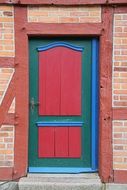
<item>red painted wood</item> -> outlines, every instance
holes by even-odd
[[[62,53],[61,54],[61,115],[80,115],[81,113],[81,74],[81,52],[79,52],[72,50],[68,48],[60,47],[62,48],[59,48]]]
[[[54,138],[54,129],[56,128],[52,127],[39,127],[38,140],[38,155],[40,158],[43,157],[54,157],[54,144],[55,146],[54,141],[55,143]]]
[[[113,120],[126,120],[127,118],[127,109],[125,108],[113,108]]]
[[[40,104],[39,109],[39,114],[42,115],[80,115],[81,113],[81,52],[79,52],[63,47],[56,47],[39,53],[39,100]]]
[[[99,106],[100,104],[99,122],[100,126],[99,127],[99,174],[103,182],[108,182],[113,180],[113,169],[112,162],[113,164],[112,157],[113,159],[112,152],[112,45],[113,41],[112,43],[113,17],[113,9],[111,8],[106,7],[102,9],[102,18],[104,30],[101,37],[100,38],[100,66],[99,70],[100,76],[100,101]]]
[[[6,116],[3,122],[3,124],[11,125],[15,125],[15,114],[13,113],[8,113],[10,114],[6,114]]]
[[[39,113],[41,115],[59,115],[60,113],[60,53],[62,52],[59,52],[58,48],[55,48],[45,51],[39,53],[39,66],[40,64],[39,73],[39,100],[40,104]]]
[[[78,158],[82,157],[81,156],[81,128],[79,127],[69,127],[69,157]]]
[[[16,113],[17,117],[16,121],[18,124],[15,128],[15,141],[14,146],[15,144],[14,151],[14,162],[13,175],[13,179],[19,178],[26,175],[27,171],[28,161],[28,126],[29,128],[28,121],[29,104],[28,93],[29,89],[28,80],[29,76],[28,69],[28,54],[29,56],[28,49],[29,49],[28,44],[28,37],[25,30],[21,29],[26,25],[27,19],[27,7],[15,7],[14,10],[15,33],[15,48],[16,50],[15,63],[19,63],[19,64],[16,68],[15,72],[16,76],[14,85],[15,87],[14,91],[16,94]],[[22,14],[22,18],[21,20],[21,16]],[[18,45],[21,44],[23,45]]]
[[[118,14],[116,13],[127,13],[127,6],[117,6],[119,7],[115,7],[114,12],[114,13]]]
[[[55,130],[55,157],[68,157],[68,127],[56,127]]]
[[[127,4],[127,1],[125,0],[108,0],[109,2],[109,4]]]
[[[13,167],[0,167],[0,179],[1,181],[4,180],[2,181],[7,180],[12,180],[13,172]],[[1,187],[2,187],[2,186],[1,185]],[[4,186],[3,185],[3,187],[4,187]]]
[[[103,0],[95,0],[97,1],[91,0],[92,1],[87,0],[83,1],[85,0],[62,0],[64,1],[58,0],[1,0],[0,3],[1,4],[15,4],[28,5],[26,4],[30,5],[28,4],[33,5],[98,5],[98,4],[100,5],[107,4],[105,5],[110,4],[127,4],[126,0],[107,0],[109,1]]]
[[[14,63],[14,58],[10,57],[8,58],[4,57],[0,57],[0,67],[5,67],[3,68],[7,67],[12,68],[15,66]]]
[[[40,23],[27,23],[26,26],[26,31],[28,35],[40,36],[45,35],[77,35],[81,36],[83,35],[96,36],[101,35],[102,31],[102,23],[90,23],[80,24],[73,23],[67,24],[53,23],[55,24],[49,23],[43,23],[43,25]]]
[[[33,4],[38,5],[36,4],[40,5],[44,5],[42,4],[47,5],[51,5],[49,4],[54,5],[82,5],[87,4],[85,5],[91,4],[95,4],[93,5],[98,4],[102,4],[106,2],[106,0],[96,0],[96,2],[93,0],[90,1],[88,0],[83,1],[85,0],[61,0],[63,1],[59,0],[20,0],[20,4]],[[16,1],[17,4],[17,0],[12,0],[15,1]]]
[[[15,74],[14,74],[8,88],[4,98],[0,107],[0,117],[1,115],[0,120],[0,127],[1,127],[5,119],[8,112],[9,108],[10,107],[13,100],[15,96],[15,87],[14,89],[15,85],[14,87],[15,84],[14,84],[16,77],[15,79]]]
[[[114,170],[114,182],[117,183],[127,183],[127,171],[125,170]]]

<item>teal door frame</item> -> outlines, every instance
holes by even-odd
[[[77,168],[69,167],[71,168],[61,167],[63,168],[59,167],[30,167],[28,168],[28,172],[47,173],[72,173],[91,172],[97,172],[98,170],[98,116],[99,103],[98,98],[98,88],[99,78],[98,65],[99,59],[98,61],[99,51],[99,43],[97,38],[92,38],[92,101],[92,105],[91,128],[91,149],[91,167],[89,168]]]

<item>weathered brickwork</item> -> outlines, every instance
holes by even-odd
[[[28,10],[28,22],[34,22],[51,23],[94,23],[101,22],[101,8],[99,7],[82,7],[84,6],[76,7],[48,7],[42,6],[44,7],[29,7]]]
[[[113,41],[113,107],[127,107],[127,14],[115,14],[114,17],[114,24]]]
[[[8,113],[15,113],[15,98],[14,98],[10,107]]]
[[[14,73],[14,69],[12,68],[0,68],[0,106],[1,104],[6,92],[11,80]]]
[[[113,121],[113,168],[117,170],[127,170],[127,120],[123,120],[119,121]]]
[[[14,13],[13,6],[0,6],[0,57],[14,57],[15,55],[15,50],[14,33]]]
[[[12,125],[2,125],[0,129],[0,167],[11,167],[13,166],[14,158],[14,126]]]

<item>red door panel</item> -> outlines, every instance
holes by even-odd
[[[61,64],[61,115],[80,115],[81,113],[81,52],[73,51],[70,49],[65,48],[61,51],[63,51],[63,54]]]
[[[50,49],[39,53],[39,100],[40,104],[39,109],[39,114],[42,115],[51,115],[49,116],[55,115],[59,116],[60,115],[81,115],[81,77],[82,79],[81,72],[81,52],[76,51],[68,48],[62,47],[55,47],[57,48]]]
[[[60,127],[39,127],[38,142],[38,154],[41,159],[41,157],[45,158],[51,157],[70,158],[68,157],[75,158],[80,158],[81,156],[81,128],[79,127],[64,127],[58,126]]]
[[[59,115],[60,113],[60,64],[57,57],[58,52],[57,49],[53,48],[55,49],[50,49],[50,50],[39,53],[39,67],[40,65],[39,72],[39,100],[40,104],[39,109],[39,114],[42,115]]]
[[[39,127],[38,142],[38,156],[41,157],[54,157],[54,147],[55,143],[54,134],[54,127]]]
[[[79,127],[70,127],[69,130],[69,157],[76,158],[82,157],[81,156],[81,128]]]
[[[55,157],[68,157],[68,127],[56,127],[55,130]]]

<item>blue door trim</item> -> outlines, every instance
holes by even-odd
[[[37,50],[39,51],[43,51],[56,47],[65,47],[69,48],[73,50],[82,52],[84,49],[84,47],[76,46],[73,45],[68,43],[62,42],[54,42],[52,43],[51,43],[47,45],[42,47],[38,47]]]
[[[91,157],[91,168],[76,168],[56,167],[29,167],[29,172],[34,173],[72,173],[93,172],[97,172],[98,170],[98,131],[99,133],[98,126],[98,118],[99,100],[98,90],[99,74],[99,68],[98,64],[99,60],[99,43],[97,38],[93,38],[92,41],[92,116],[91,127],[92,131],[91,138],[92,139],[91,148],[92,152]],[[39,122],[37,125],[39,126]],[[41,124],[42,126],[42,123]]]
[[[71,168],[61,167],[29,167],[29,172],[34,173],[81,173],[85,172],[89,173],[93,172],[97,172],[97,170],[93,170],[92,168],[79,168],[81,167],[77,168],[73,168],[69,167]]]
[[[92,168],[93,170],[97,170],[98,166],[98,111],[99,107],[98,102],[98,90],[99,76],[98,78],[99,73],[99,69],[98,65],[99,59],[98,61],[99,53],[99,45],[98,40],[99,39],[95,38],[93,39],[92,40]]]
[[[57,126],[59,127],[62,126],[60,127],[64,126],[75,127],[73,126],[77,127],[81,127],[82,126],[84,122],[37,122],[36,125],[37,123],[37,127],[43,127],[47,126],[50,127],[54,126],[58,127]]]

